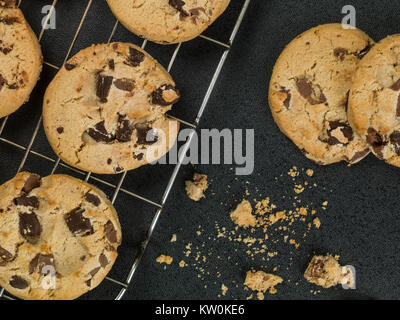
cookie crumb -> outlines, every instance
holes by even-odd
[[[306,174],[311,177],[314,175],[314,171],[312,169],[308,169],[307,171],[306,169]]]
[[[320,228],[321,224],[320,219],[319,218],[315,218],[313,221],[314,226],[318,229]]]
[[[248,270],[244,284],[244,285],[254,291],[258,291],[257,297],[261,300],[264,299],[263,293],[269,291],[270,294],[276,294],[277,292],[275,286],[283,282],[283,279],[280,277],[272,274],[268,274],[262,271],[253,272]]]
[[[173,234],[171,238],[170,242],[176,242],[177,240],[177,235],[175,234]]]
[[[337,256],[333,256],[328,254],[327,256],[315,256],[313,257],[304,274],[305,279],[309,282],[315,284],[324,288],[329,288],[335,286],[339,284],[345,284],[352,285],[354,282],[354,278],[351,273],[350,270],[345,267],[343,267],[338,263],[339,257]]]
[[[222,295],[225,296],[228,290],[228,287],[224,284],[221,285]]]
[[[243,200],[237,207],[235,210],[230,213],[230,216],[233,222],[237,225],[244,228],[247,228],[251,226],[255,226],[257,221],[255,216],[253,215],[252,214],[252,207],[249,201],[245,200]]]
[[[200,200],[201,198],[205,197],[204,193],[208,188],[208,186],[207,175],[196,173],[194,173],[193,180],[194,181],[189,180],[185,182],[186,186],[186,191],[189,198],[196,202]]]
[[[161,255],[156,259],[156,263],[157,262],[161,264],[166,263],[164,264],[171,265],[173,261],[173,258],[169,256],[165,255]]]

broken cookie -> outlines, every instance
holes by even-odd
[[[244,285],[254,291],[258,291],[258,299],[262,300],[264,299],[264,295],[267,291],[271,294],[277,294],[276,286],[284,281],[281,277],[272,274],[268,274],[262,271],[253,272],[249,270],[246,275],[246,279],[245,280]]]
[[[347,268],[340,265],[338,261],[339,257],[335,257],[331,255],[325,256],[315,256],[313,257],[304,274],[305,279],[308,281],[324,288],[329,288],[340,284],[350,286],[348,287],[353,287],[355,281],[354,276],[351,271]]]

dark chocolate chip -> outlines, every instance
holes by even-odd
[[[123,91],[126,91],[131,92],[135,87],[134,81],[126,78],[121,78],[123,79],[116,79],[114,82],[115,87]]]
[[[107,98],[109,94],[113,81],[113,77],[111,76],[106,76],[99,74],[97,74],[96,87],[96,94],[98,98],[99,98],[101,103],[105,103],[107,102]]]
[[[62,127],[58,127],[57,130],[58,133],[61,134],[64,132],[64,128]]]
[[[86,236],[90,235],[94,233],[94,230],[90,220],[82,215],[86,211],[83,209],[77,208],[66,214],[65,219],[67,225],[70,231],[75,235]]]
[[[46,267],[53,267],[54,269],[54,256],[51,254],[47,255],[41,254],[37,254],[31,261],[29,265],[29,273],[31,274],[35,272],[36,270],[39,274],[43,274],[48,275],[50,272],[50,270],[42,270]]]
[[[314,85],[313,87],[312,83],[305,79],[297,79],[296,84],[297,88],[301,96],[303,96],[311,105],[315,105],[324,103],[327,101],[325,96],[322,91],[320,86],[318,85]]]
[[[137,67],[143,62],[145,58],[145,54],[142,52],[134,48],[130,47],[129,49],[129,53],[128,60],[129,64],[135,67]]]
[[[127,142],[131,141],[131,137],[133,132],[133,130],[131,127],[129,120],[120,120],[117,128],[115,134],[116,139],[120,142]]]
[[[366,150],[360,151],[355,153],[353,157],[348,161],[351,163],[355,163],[364,158],[370,151],[369,149],[364,149]]]
[[[116,172],[119,173],[117,172],[121,172],[125,169],[119,166],[118,165],[115,169]]]
[[[36,242],[37,239],[40,235],[42,231],[42,228],[38,218],[36,214],[34,213],[20,213],[19,216],[19,230],[20,234],[30,242]]]
[[[141,153],[137,154],[133,153],[133,158],[139,161],[141,161],[143,159],[144,155],[145,154]]]
[[[23,206],[32,207],[36,209],[40,208],[39,207],[39,199],[35,196],[27,197],[29,196],[23,195],[14,199],[14,204],[19,206]]]
[[[91,193],[87,193],[85,196],[85,200],[90,203],[94,205],[95,206],[99,206],[101,202],[100,198],[97,196]]]
[[[107,160],[107,164],[109,164],[109,166],[112,162],[112,159],[110,158],[108,159]]]
[[[12,276],[12,277],[9,282],[10,286],[11,286],[14,288],[22,290],[27,288],[29,285],[29,284],[26,280],[21,277],[17,276]]]
[[[286,109],[290,109],[290,107],[291,95],[290,90],[286,89],[285,87],[281,87],[280,93],[281,92],[282,92],[286,94],[286,98],[283,103],[286,108]]]
[[[105,224],[104,229],[104,231],[107,238],[111,243],[117,243],[118,241],[117,237],[117,233],[112,222],[110,221],[109,221]]]
[[[344,61],[346,55],[348,55],[348,50],[343,48],[337,48],[335,49],[334,50],[334,56],[342,61]]]
[[[72,70],[77,67],[75,66],[77,65],[67,63],[65,65],[65,69],[68,71]]]
[[[396,81],[390,88],[391,89],[395,91],[399,91],[400,89],[400,79]]]
[[[101,254],[99,257],[99,262],[102,268],[105,268],[109,263],[109,262],[107,258],[104,254]]]
[[[371,49],[373,46],[373,44],[369,43],[366,47],[359,52],[355,54],[358,59],[362,59]]]
[[[40,176],[36,174],[31,174],[25,182],[24,186],[22,190],[23,191],[27,194],[29,194],[32,190],[41,186],[41,178]]]
[[[19,23],[19,21],[18,17],[5,17],[0,19],[0,23],[2,23],[7,25],[11,25],[17,23]]]
[[[392,145],[396,154],[399,156],[400,156],[400,132],[398,131],[394,131],[390,136],[389,138]]]
[[[189,16],[189,13],[184,10],[183,7],[186,3],[182,0],[169,0],[169,5],[176,9],[177,10],[181,13],[181,15],[185,16]]]
[[[88,135],[92,138],[97,142],[102,142],[109,143],[113,141],[114,137],[110,134],[107,131],[105,127],[105,122],[104,120],[96,124],[94,128],[90,128],[86,131]]]
[[[382,154],[383,149],[387,143],[388,142],[385,142],[381,134],[373,128],[369,128],[367,132],[367,136],[366,139],[368,144],[372,146],[373,149],[378,156],[379,158],[383,159],[383,152]]]
[[[135,127],[137,134],[137,143],[144,145],[150,145],[156,143],[158,140],[158,136],[154,134],[154,130],[150,127],[149,127],[147,123],[143,123],[141,124],[136,124]]]
[[[109,60],[108,65],[110,69],[110,70],[114,70],[115,68],[115,63],[114,59],[110,59],[112,60]]]
[[[13,256],[9,251],[0,246],[0,259],[4,261],[4,262],[8,262],[12,261],[14,257]]]
[[[168,106],[174,104],[179,101],[180,97],[180,94],[178,90],[173,86],[169,84],[165,85],[163,85],[159,88],[154,91],[151,96],[152,104],[164,106]],[[170,91],[170,90],[174,91],[177,97],[174,100],[170,101],[166,101],[164,98],[164,92],[166,91]]]

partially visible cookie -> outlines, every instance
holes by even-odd
[[[343,160],[352,163],[358,162],[370,152],[366,144],[352,129],[347,118],[347,100],[352,81],[352,77],[358,63],[375,42],[359,29],[343,29],[341,24],[329,24],[316,27],[305,32],[294,39],[285,49],[280,56],[274,68],[270,84],[269,95],[270,107],[275,121],[280,128],[298,147],[308,158],[322,165],[332,164]]]
[[[151,41],[163,44],[169,44],[187,41],[192,39],[198,36],[216,20],[225,10],[229,4],[230,0],[107,0],[108,3],[113,13],[124,26],[132,32]]]
[[[0,118],[11,114],[27,101],[39,78],[42,67],[42,57],[40,45],[34,33],[29,25],[20,9],[15,6],[15,0],[0,0]]]
[[[0,286],[19,298],[51,300],[66,299],[74,299],[98,286],[110,270],[117,257],[117,249],[121,242],[121,230],[116,211],[103,192],[91,185],[80,180],[64,175],[52,175],[41,179],[38,175],[27,173],[19,173],[16,177],[0,186]]]
[[[357,132],[369,146],[373,153],[379,158],[394,166],[400,167],[400,35],[392,35],[379,42],[371,50],[362,60],[358,66],[354,76],[354,79],[349,98],[349,119]]]
[[[137,168],[160,158],[167,153],[174,143],[178,134],[179,122],[167,118],[166,114],[179,99],[180,95],[171,77],[165,69],[143,50],[131,44],[123,43],[113,43],[92,46],[83,50],[70,59],[58,73],[46,90],[43,107],[43,123],[48,140],[59,157],[69,164],[86,171],[104,174],[113,174]]]

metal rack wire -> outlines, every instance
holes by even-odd
[[[89,172],[84,172],[61,162],[60,158],[54,159],[41,153],[34,151],[32,148],[42,123],[42,117],[41,115],[34,128],[33,133],[26,147],[3,137],[2,134],[9,118],[5,116],[0,125],[0,141],[8,144],[15,148],[22,150],[25,153],[18,167],[17,173],[21,171],[25,164],[30,154],[46,160],[52,165],[51,174],[55,173],[58,167],[63,167],[68,169],[83,176],[86,182],[91,179],[105,186],[110,187],[114,190],[110,202],[115,203],[120,192],[121,192],[157,207],[156,212],[147,231],[146,237],[134,261],[127,277],[124,282],[119,281],[107,276],[106,280],[113,282],[121,287],[115,299],[118,300],[122,299],[128,288],[144,254],[164,207],[181,167],[185,156],[195,133],[195,130],[191,133],[182,147],[178,161],[169,180],[160,202],[158,203],[137,194],[122,186],[128,172],[124,172],[121,176],[117,184],[114,184],[94,176]],[[199,37],[223,47],[224,50],[203,98],[201,106],[193,123],[171,116],[170,117],[189,127],[196,129],[207,106],[210,98],[224,65],[251,0],[241,0],[243,4],[227,43],[202,35]],[[88,0],[86,7],[63,62],[63,66],[69,58],[79,35],[86,18],[94,2],[99,0]],[[47,24],[58,2],[63,0],[53,0],[51,9],[47,16],[47,20],[43,24],[38,39],[41,41],[46,30],[44,26]],[[182,44],[177,44],[168,64],[167,70],[170,72],[181,48]],[[119,24],[118,20],[116,20],[111,33],[108,39],[108,43],[111,42]],[[14,300],[14,298],[5,293],[3,288],[0,288],[0,299]],[[44,60],[44,64],[57,70],[61,68]],[[147,40],[144,40],[141,46],[144,50],[147,44]],[[22,2],[28,0],[18,0],[18,7]]]

